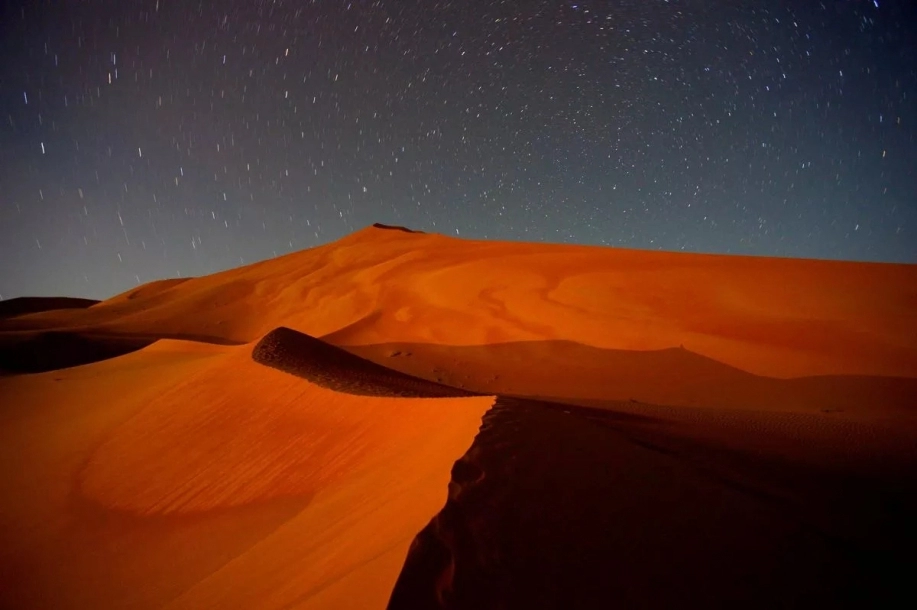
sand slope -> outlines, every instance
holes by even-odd
[[[467,449],[492,398],[398,398],[358,396],[332,391],[252,361],[252,346],[226,347],[163,341],[133,354],[89,366],[0,380],[4,408],[0,414],[0,487],[6,500],[0,507],[0,575],[3,608],[135,608],[313,607],[318,595],[324,607],[384,607],[413,537],[444,504],[450,466]],[[355,579],[363,584],[356,593],[344,584]],[[397,377],[390,386],[393,394],[400,392]]]

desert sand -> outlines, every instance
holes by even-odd
[[[0,608],[372,608],[813,607],[859,607],[910,596],[917,490],[917,277],[916,266],[670,253],[594,247],[474,241],[375,225],[328,245],[200,278],[157,281],[99,303],[34,299],[7,306],[0,324]]]

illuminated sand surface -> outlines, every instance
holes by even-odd
[[[384,607],[413,537],[445,503],[450,469],[472,440],[491,398],[394,398],[357,396],[331,391],[251,361],[251,345],[226,348],[166,340],[136,353],[92,365],[36,375],[0,379],[4,408],[0,416],[0,487],[4,500],[0,508],[0,574],[3,608],[189,608]]]
[[[678,254],[586,247],[469,241],[386,228],[367,228],[336,243],[202,278],[158,281],[92,306],[74,303],[50,311],[38,301],[0,322],[0,456],[0,607],[31,608],[347,608],[434,607],[758,606],[863,605],[898,594],[914,564],[903,552],[917,542],[907,518],[917,510],[917,361],[917,268],[910,266]],[[334,350],[334,344],[379,366]]]

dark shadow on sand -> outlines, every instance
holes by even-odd
[[[892,600],[910,607],[917,599],[909,580],[915,566],[912,516],[917,508],[917,460],[898,465],[911,474],[890,481],[826,467],[783,462],[775,455],[733,455],[673,441],[666,430],[630,423],[611,414],[502,397],[484,417],[483,425],[470,450],[454,466],[446,506],[415,539],[389,602],[390,610],[440,608],[460,609],[735,608],[890,607]]]
[[[252,353],[253,361],[305,379],[311,382],[335,391],[366,396],[410,397],[453,397],[474,396],[470,392],[410,376],[377,364],[303,333],[281,326],[265,335],[256,345]]]
[[[49,330],[45,331],[22,331],[0,332],[0,371],[8,374],[39,373],[88,364],[119,357],[142,349],[161,339],[172,339],[222,345],[238,345],[239,343],[216,337],[181,334],[136,334],[102,333],[91,331],[83,332],[67,330]]]
[[[48,331],[35,333],[0,334],[0,369],[9,373],[37,373],[88,364],[121,356],[141,349],[153,343],[155,339],[128,337],[95,337],[67,331]]]

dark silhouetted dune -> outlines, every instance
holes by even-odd
[[[32,333],[0,333],[0,371],[20,373],[34,373],[48,371],[92,363],[113,358],[138,350],[151,344],[155,339],[129,337],[103,337],[64,331],[48,331]]]
[[[418,234],[422,234],[425,232],[410,229],[406,227],[394,225],[388,225],[381,223],[374,223],[372,226],[373,228],[385,230],[394,230],[403,232],[407,233]]]
[[[82,309],[90,307],[100,301],[88,299],[65,297],[19,297],[11,299],[0,301],[0,318],[8,318],[42,312],[66,309]]]

